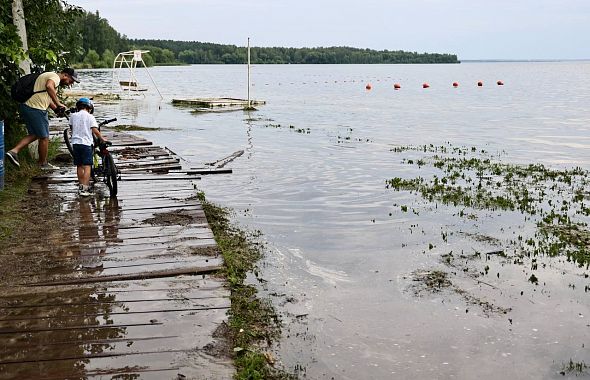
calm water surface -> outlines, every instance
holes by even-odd
[[[443,268],[440,256],[452,249],[474,249],[484,244],[468,238],[468,233],[480,233],[502,240],[517,231],[531,234],[535,226],[509,214],[483,213],[476,221],[457,217],[455,208],[427,205],[408,193],[386,190],[385,180],[395,177],[411,178],[429,173],[403,163],[401,156],[391,151],[391,147],[426,144],[477,147],[508,163],[541,163],[553,168],[590,167],[590,62],[556,63],[468,63],[457,65],[357,65],[317,66],[281,65],[255,66],[252,70],[252,97],[269,102],[257,111],[195,115],[170,105],[171,98],[219,96],[246,97],[246,67],[238,66],[157,67],[150,71],[164,98],[159,101],[147,75],[140,73],[139,81],[152,87],[146,96],[98,107],[96,115],[115,116],[123,123],[162,128],[142,135],[181,154],[187,167],[197,167],[243,149],[245,154],[230,164],[234,174],[204,177],[199,185],[210,200],[236,210],[235,219],[248,228],[262,230],[269,251],[260,271],[266,281],[260,289],[273,299],[285,325],[278,355],[285,367],[313,379],[469,378],[554,378],[568,360],[589,364],[590,310],[583,272],[566,263],[551,260],[539,273],[546,285],[538,288],[526,281],[523,267],[508,267],[499,262],[489,263],[492,275],[485,285],[457,272],[454,283],[480,299],[511,309],[510,313],[489,313],[455,293],[415,295],[411,273]],[[82,88],[111,89],[111,71],[82,71]],[[401,213],[399,205],[412,205],[417,213]],[[447,242],[441,241],[441,230],[455,234]],[[401,91],[393,91],[393,83],[401,83]],[[421,158],[419,151],[403,156]],[[568,283],[582,284],[573,291]],[[374,89],[366,91],[365,84],[371,83]],[[426,81],[432,88],[421,89]]]

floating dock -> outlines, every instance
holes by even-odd
[[[177,106],[190,107],[194,107],[193,112],[197,113],[202,112],[223,112],[243,110],[249,107],[254,107],[266,104],[266,102],[261,100],[249,100],[244,99],[223,97],[224,98],[204,98],[182,99],[173,99],[172,104]]]

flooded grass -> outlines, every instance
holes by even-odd
[[[270,124],[265,124],[264,127],[269,128],[281,129],[282,128],[287,129],[294,132],[302,134],[311,134],[311,129],[309,128],[300,128],[296,127],[293,125],[284,126],[280,124],[268,123]]]
[[[467,304],[477,306],[482,309],[483,313],[488,316],[494,314],[507,314],[511,309],[498,306],[490,302],[477,297],[467,291],[452,283],[447,272],[440,270],[432,270],[428,271],[416,271],[412,273],[410,277],[414,283],[411,289],[417,297],[425,293],[439,293],[446,290],[461,296]]]
[[[448,277],[447,273],[439,270],[432,270],[434,271],[418,272],[413,272],[414,280],[423,283],[429,291],[438,292],[443,288],[447,288],[452,285]]]
[[[160,128],[155,128],[147,127],[136,125],[126,125],[120,124],[122,125],[118,125],[110,127],[109,128],[109,129],[120,132],[137,131],[154,131],[163,130]]]
[[[229,219],[230,213],[228,209],[221,208],[207,201],[204,194],[200,191],[199,198],[224,259],[225,274],[231,290],[231,304],[229,319],[230,336],[233,346],[233,355],[237,370],[236,379],[294,379],[294,377],[274,367],[274,360],[271,353],[267,350],[273,340],[277,339],[280,334],[280,321],[269,299],[262,299],[257,296],[257,291],[255,287],[246,283],[246,278],[249,273],[256,273],[256,263],[262,256],[262,246],[257,240],[259,233],[248,233],[231,224]]]
[[[66,100],[70,101],[73,103],[81,97],[87,97],[91,99],[96,102],[106,103],[120,100],[121,98],[120,94],[101,92],[97,92],[78,90],[69,90],[64,92],[65,97],[66,95]]]
[[[559,373],[564,376],[569,374],[586,376],[590,375],[589,371],[590,367],[584,361],[578,362],[574,362],[571,358],[568,363],[562,365],[562,369]]]
[[[399,191],[407,191],[416,194],[431,203],[449,205],[459,208],[458,216],[463,217],[472,215],[478,210],[514,212],[519,213],[525,221],[535,223],[537,227],[536,235],[526,239],[519,235],[515,241],[520,247],[522,253],[528,256],[546,255],[551,257],[564,256],[569,260],[587,268],[590,263],[590,231],[588,227],[590,212],[590,200],[588,171],[578,168],[559,170],[550,169],[540,164],[518,165],[503,163],[492,159],[485,151],[474,148],[459,148],[448,146],[435,147],[426,145],[418,147],[396,147],[391,150],[397,153],[416,151],[434,154],[417,159],[406,159],[402,161],[409,165],[417,165],[419,170],[428,167],[431,177],[402,178],[396,177],[386,181],[386,187]]]

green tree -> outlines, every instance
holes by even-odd
[[[112,67],[116,56],[115,56],[114,52],[109,49],[107,49],[103,52],[102,56],[102,60],[104,63],[106,68],[107,67]]]
[[[23,3],[29,50],[28,54],[35,70],[55,70],[60,69],[67,65],[71,57],[71,52],[77,49],[81,40],[80,36],[72,26],[75,22],[75,18],[81,13],[81,9],[68,5],[65,1],[57,0],[24,0]],[[22,44],[13,25],[11,1],[3,0],[0,5],[0,118],[5,120],[6,143],[14,142],[24,130],[17,122],[17,104],[10,97],[10,88],[20,75],[18,63],[26,57],[21,48]]]
[[[148,67],[154,66],[155,62],[154,63],[154,58],[149,54],[144,54],[143,53],[142,58],[146,66],[150,66]]]
[[[98,53],[94,50],[90,49],[86,55],[83,62],[86,64],[90,67],[98,67],[100,63],[100,57]]]

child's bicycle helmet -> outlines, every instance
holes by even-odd
[[[76,103],[76,107],[78,110],[82,108],[88,108],[90,114],[91,112],[91,115],[94,111],[94,107],[93,103],[89,98],[83,97],[84,98],[80,98]]]

